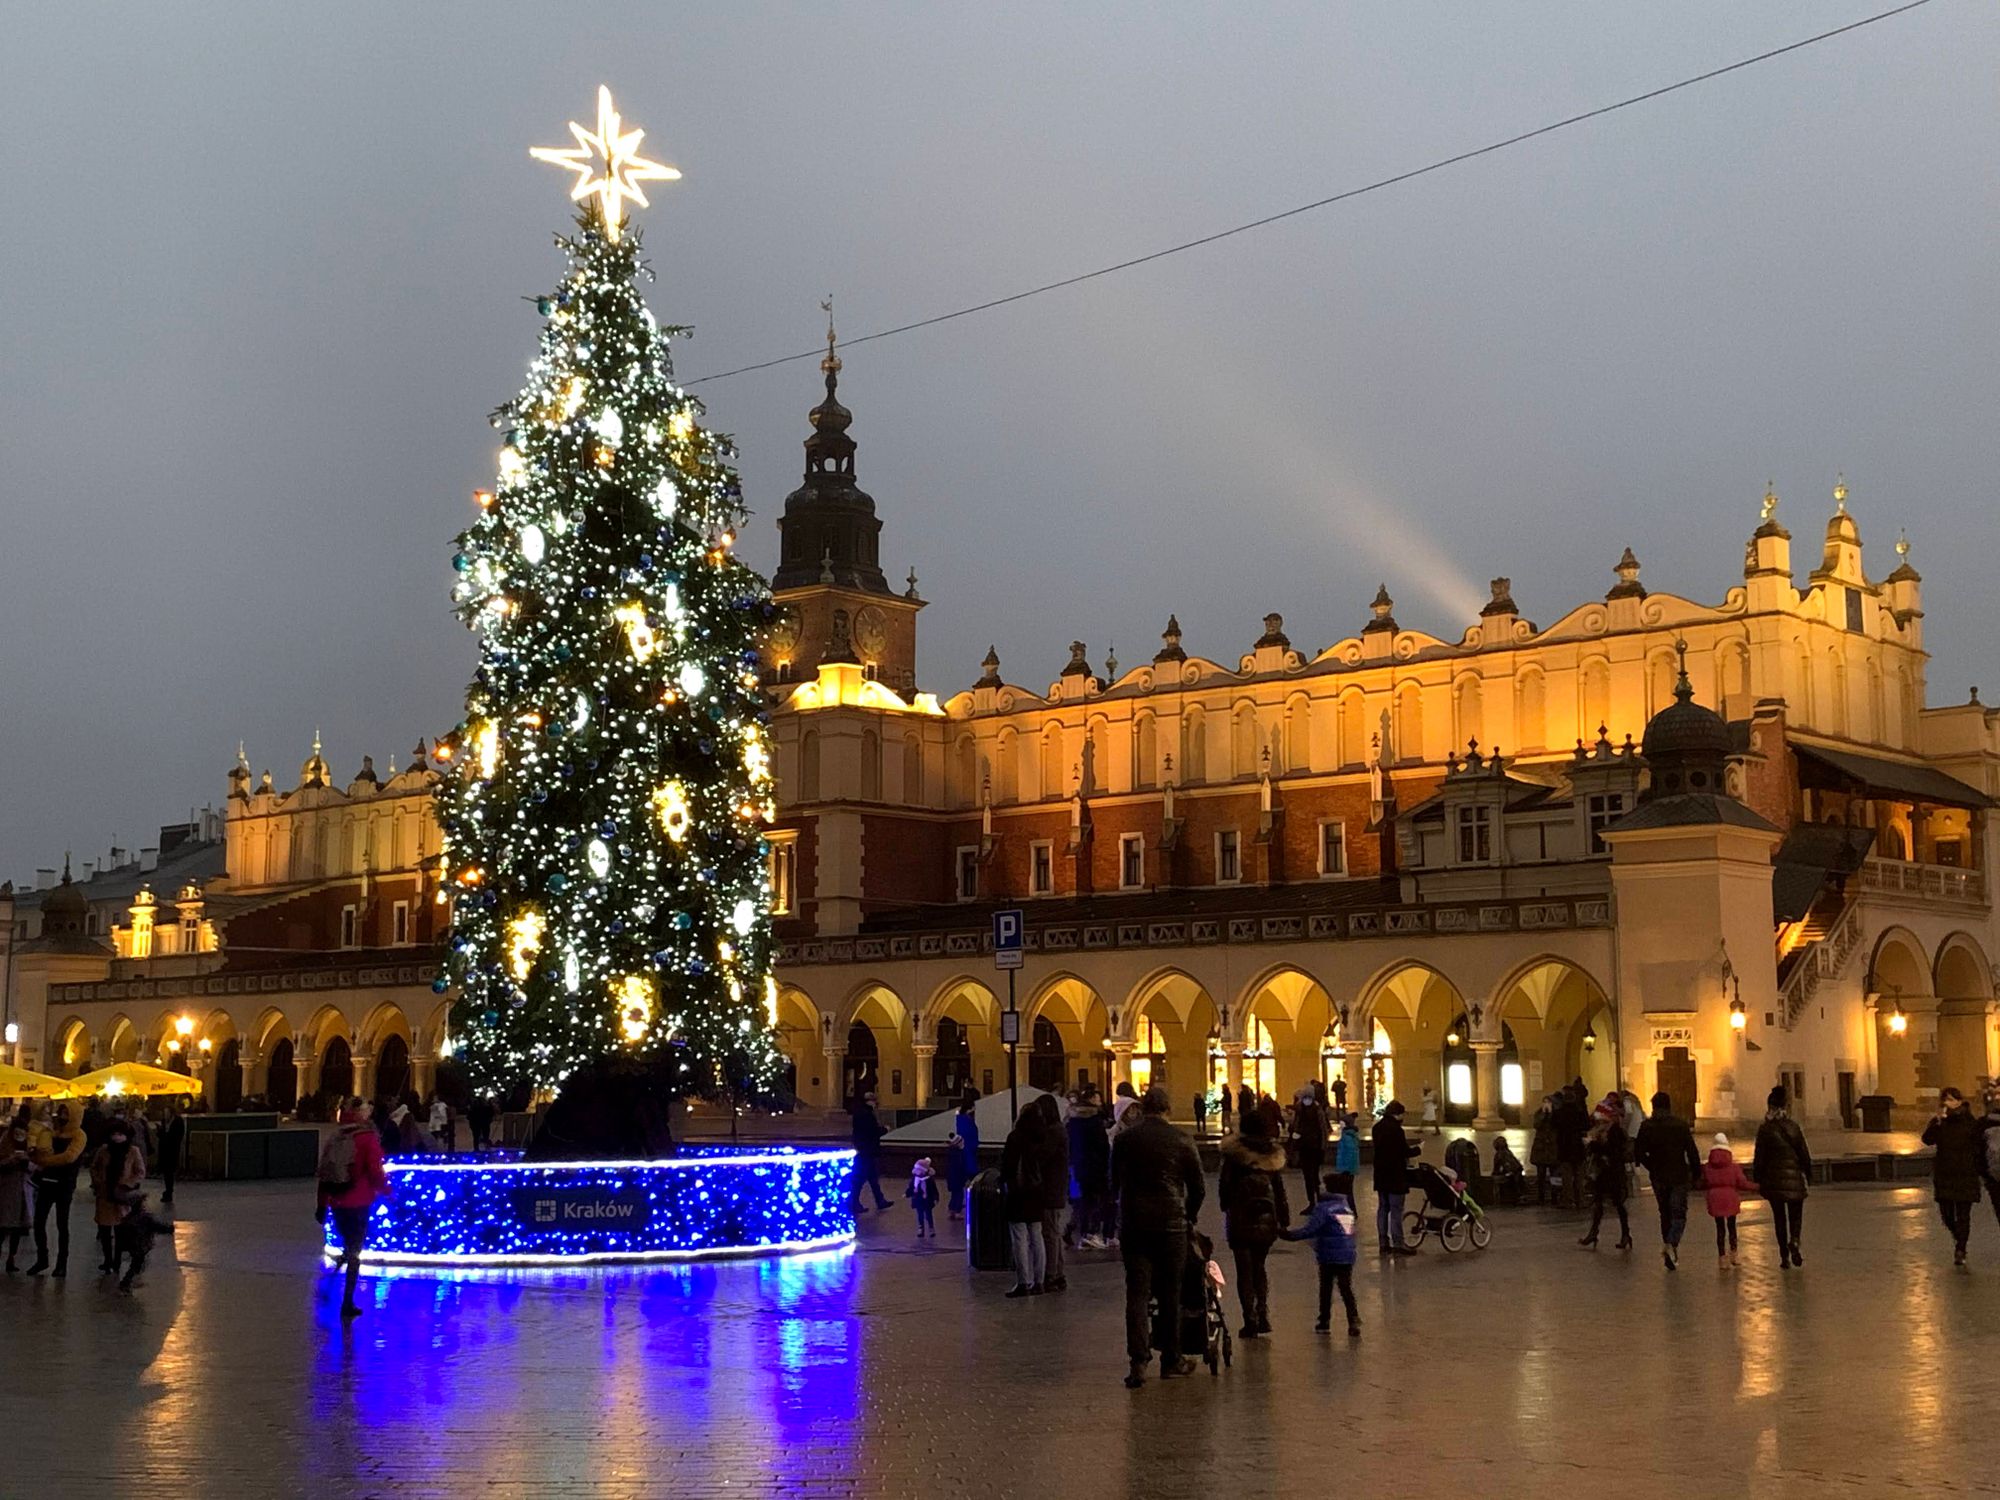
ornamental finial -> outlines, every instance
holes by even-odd
[[[1846,504],[1848,496],[1848,489],[1844,480],[1844,475],[1837,474],[1836,483],[1833,490],[1837,514],[1846,514]]]

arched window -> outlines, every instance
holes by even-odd
[[[1745,697],[1750,693],[1749,653],[1747,648],[1740,640],[1724,643],[1717,653],[1717,679],[1720,686],[1720,695],[1725,703]],[[1727,711],[1718,703],[1718,711]]]
[[[905,733],[903,741],[903,759],[902,770],[905,800],[910,804],[920,806],[924,803],[925,785],[923,747],[920,736],[914,732]]]
[[[1843,737],[1849,733],[1848,671],[1844,660],[1836,647],[1830,654],[1828,732]]]
[[[1548,742],[1545,677],[1541,671],[1530,669],[1522,674],[1517,685],[1515,734],[1521,750],[1544,749]]]
[[[1066,1055],[1059,1029],[1048,1016],[1037,1016],[1032,1031],[1032,1046],[1029,1062],[1029,1081],[1032,1087],[1059,1093],[1065,1088]]]
[[[997,803],[1011,803],[1019,799],[1020,735],[1010,727],[1003,730],[998,738],[995,756],[995,799]]]
[[[1062,797],[1066,790],[1063,772],[1062,732],[1059,726],[1051,724],[1044,731],[1040,742],[1039,795],[1044,800]]]
[[[1232,720],[1231,745],[1231,775],[1239,779],[1257,774],[1260,769],[1256,714],[1253,706],[1243,703],[1235,709]]]
[[[1578,735],[1587,742],[1594,742],[1602,729],[1608,733],[1610,717],[1610,674],[1608,662],[1602,658],[1594,658],[1584,663],[1580,675],[1580,704],[1581,722]]]
[[[1484,741],[1483,710],[1483,688],[1479,677],[1468,675],[1457,681],[1454,694],[1456,718],[1453,749],[1454,753],[1464,749],[1474,740]]]
[[[877,1090],[879,1053],[873,1030],[864,1022],[857,1021],[850,1027],[844,1060],[844,1097],[850,1100]]]
[[[1338,702],[1338,762],[1343,769],[1367,763],[1370,727],[1367,721],[1366,697],[1359,689],[1352,689],[1343,694]]]
[[[1654,653],[1648,664],[1648,689],[1647,712],[1649,719],[1673,703],[1678,674],[1676,657],[1669,652]]]
[[[1166,1044],[1163,1032],[1150,1015],[1141,1017],[1130,1066],[1130,1075],[1135,1091],[1142,1095],[1153,1084],[1166,1085]]]
[[[1204,713],[1199,707],[1189,708],[1182,722],[1182,750],[1179,781],[1183,784],[1197,784],[1207,780],[1207,730]]]
[[[1159,762],[1156,718],[1151,712],[1140,714],[1134,722],[1132,784],[1135,788],[1149,788],[1156,784]]]
[[[1892,743],[1888,730],[1886,715],[1883,676],[1879,660],[1870,657],[1867,667],[1867,721],[1859,727],[1858,737],[1877,743]]]
[[[932,1062],[931,1092],[939,1099],[948,1099],[961,1094],[972,1082],[971,1061],[968,1034],[963,1024],[949,1015],[938,1020],[936,1031],[936,1049]]]
[[[1083,779],[1086,793],[1099,794],[1109,790],[1110,751],[1108,721],[1100,717],[1092,720],[1088,727],[1084,750]]]
[[[978,760],[975,741],[970,734],[962,734],[955,743],[953,754],[953,797],[959,806],[978,806],[981,794]]]
[[[1269,1028],[1261,1018],[1252,1016],[1247,1027],[1243,1057],[1243,1080],[1254,1087],[1260,1095],[1275,1095],[1277,1091],[1276,1057]]]
[[[1815,727],[1813,714],[1815,697],[1813,679],[1813,660],[1811,652],[1801,643],[1797,652],[1794,670],[1796,674],[1795,693],[1789,705],[1796,723],[1804,727]]]
[[[818,801],[821,793],[820,743],[817,731],[807,730],[800,739],[800,800],[806,802]]]
[[[880,801],[882,797],[882,746],[879,734],[871,729],[863,733],[861,751],[861,798],[866,801]]]
[[[1400,761],[1414,761],[1424,759],[1423,717],[1421,688],[1414,682],[1405,682],[1397,692],[1394,731],[1393,758]]]
[[[1287,703],[1284,730],[1282,765],[1275,769],[1285,772],[1305,772],[1311,768],[1311,703],[1304,694],[1293,696]]]

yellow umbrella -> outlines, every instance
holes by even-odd
[[[99,1094],[114,1096],[198,1095],[203,1091],[200,1079],[136,1062],[118,1063],[68,1080],[68,1089],[74,1097],[88,1097]]]
[[[70,1096],[71,1086],[67,1080],[0,1063],[0,1098],[63,1098]]]

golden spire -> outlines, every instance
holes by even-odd
[[[830,374],[836,373],[843,367],[836,351],[837,337],[834,323],[833,294],[829,293],[820,305],[828,317],[827,332],[827,353],[821,363],[821,369]]]
[[[1848,491],[1843,474],[1837,474],[1836,483],[1833,490],[1834,497],[1838,514],[1845,514]]]
[[[1775,491],[1774,481],[1767,479],[1767,488],[1762,501],[1761,514],[1761,521],[1767,524],[1773,521],[1778,504],[1778,497]]]

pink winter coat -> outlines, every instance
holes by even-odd
[[[1703,1179],[1707,1212],[1714,1218],[1731,1218],[1740,1214],[1742,1193],[1755,1193],[1755,1186],[1727,1148],[1713,1147],[1704,1168]]]

